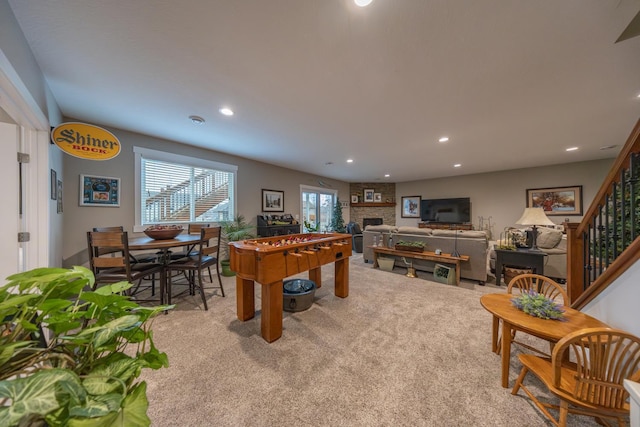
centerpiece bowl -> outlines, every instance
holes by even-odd
[[[179,235],[183,230],[181,226],[157,226],[155,227],[150,227],[144,230],[144,233],[149,237],[155,240],[163,240],[172,239]]]

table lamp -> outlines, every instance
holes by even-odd
[[[547,216],[542,207],[538,207],[536,208],[525,208],[524,212],[521,217],[516,223],[518,225],[532,226],[533,233],[532,242],[532,246],[531,250],[537,251],[539,250],[536,243],[537,239],[537,225],[555,225]]]

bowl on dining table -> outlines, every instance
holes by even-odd
[[[144,233],[149,237],[155,240],[162,240],[173,239],[183,231],[181,227],[179,228],[168,228],[156,229],[158,228],[153,229],[149,228],[144,230]]]

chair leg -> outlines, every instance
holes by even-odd
[[[568,402],[564,400],[560,399],[559,415],[558,426],[561,427],[566,427],[567,418],[568,412]]]
[[[516,395],[518,392],[526,375],[528,372],[528,368],[524,366],[523,367],[512,390],[512,395]]]
[[[213,281],[211,269],[212,268],[208,267],[208,271],[211,284],[212,282],[213,284]]]
[[[207,305],[206,298],[204,290],[204,286],[202,276],[202,269],[198,269],[197,273],[198,277],[198,283],[201,296],[205,309],[205,311],[208,311],[208,307]]]
[[[217,275],[221,291],[223,297],[225,297],[225,295],[220,273],[219,266],[217,263],[216,266]]]
[[[160,294],[160,301],[161,305],[165,305],[166,289],[166,274],[164,268],[160,273],[160,284],[159,288]]]

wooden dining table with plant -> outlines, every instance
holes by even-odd
[[[593,317],[567,306],[562,306],[563,314],[561,319],[547,319],[531,315],[516,307],[512,301],[515,295],[500,293],[482,295],[480,299],[481,305],[492,314],[493,318],[492,326],[493,330],[491,348],[493,352],[498,352],[498,344],[497,340],[499,324],[502,320],[501,347],[501,385],[507,389],[509,381],[509,370],[511,351],[511,341],[512,329],[516,329],[520,332],[524,332],[554,344],[569,334],[585,328],[594,328],[609,327],[608,325]]]

